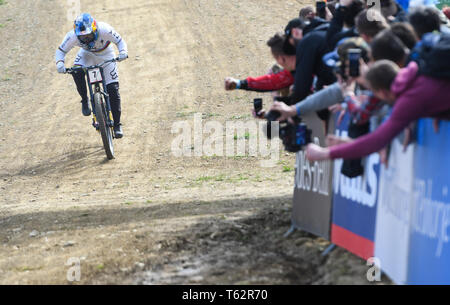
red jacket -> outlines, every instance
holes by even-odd
[[[284,70],[276,74],[269,74],[262,76],[254,78],[250,77],[243,81],[241,81],[241,89],[252,91],[264,92],[281,90],[282,89],[287,88],[294,84],[295,79],[291,72],[286,70]]]

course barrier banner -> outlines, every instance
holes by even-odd
[[[410,145],[405,152],[399,138],[397,138],[390,144],[390,152],[388,162],[388,167],[381,166],[379,197],[376,226],[375,243],[375,256],[379,259],[383,271],[396,283],[405,283],[407,274],[409,233],[409,217],[412,198],[414,170],[413,172],[414,154],[414,145]]]
[[[310,162],[306,159],[304,151],[297,152],[295,178],[295,182],[293,206],[292,221],[293,226],[329,240],[330,238],[330,231],[332,200],[332,167],[330,161],[318,162]],[[313,132],[312,134],[315,143],[324,146],[325,144],[325,125],[323,121],[319,119],[315,113],[301,118]],[[333,130],[333,126],[329,126],[328,130]]]
[[[450,195],[449,191],[450,185],[450,122],[441,122],[439,131],[436,135],[430,119],[419,121],[416,152],[414,166],[415,173],[413,198],[411,216],[411,228],[409,244],[408,284],[450,284]]]
[[[356,178],[349,178],[341,174],[343,160],[338,160],[334,161],[333,198],[333,211],[331,241],[335,244],[346,249],[355,254],[365,259],[373,257],[374,253],[374,243],[376,212],[379,177],[380,159],[377,152],[364,159],[364,175]],[[336,128],[335,135],[343,137],[347,137],[347,128],[350,118],[347,114],[339,125]]]

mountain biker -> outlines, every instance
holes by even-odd
[[[60,73],[66,73],[65,62],[65,57],[68,52],[76,46],[82,48],[78,53],[74,62],[74,66],[83,67],[100,64],[108,60],[114,59],[116,55],[111,43],[115,43],[119,51],[118,61],[122,61],[128,58],[127,44],[115,30],[108,23],[98,22],[88,13],[83,13],[74,21],[74,29],[67,33],[62,43],[57,50],[55,56],[57,71]],[[119,92],[119,77],[117,64],[114,62],[104,66],[104,74],[107,92],[109,96],[114,123],[114,133],[116,138],[123,138],[123,133],[120,119],[121,115],[121,100]],[[73,75],[77,90],[82,99],[82,112],[84,116],[89,116],[91,112],[88,101],[88,97],[85,73],[83,70],[77,70]]]

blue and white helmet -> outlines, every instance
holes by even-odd
[[[95,43],[98,38],[98,31],[97,24],[94,18],[88,13],[84,13],[77,17],[74,23],[74,30],[79,40],[82,44],[87,45],[90,49],[94,47]]]

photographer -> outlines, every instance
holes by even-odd
[[[323,88],[324,85],[329,85],[335,82],[336,80],[331,68],[327,66],[323,63],[322,58],[326,51],[326,33],[328,28],[328,24],[324,23],[314,28],[305,24],[301,21],[299,25],[291,30],[286,29],[286,35],[290,42],[286,45],[285,50],[292,49],[295,44],[297,53],[294,91],[291,96],[285,99],[279,99],[290,105],[300,100],[304,99],[310,94],[315,76],[317,77],[317,81],[315,85],[315,90],[317,91]],[[328,119],[328,111],[320,112],[319,116],[324,120]],[[297,38],[293,37],[294,33]]]
[[[289,106],[281,102],[275,102],[270,110],[277,111],[281,113],[280,121],[286,120],[290,117],[299,116],[316,111],[327,108],[338,103],[343,102],[348,91],[351,81],[343,81],[349,78],[343,74],[348,73],[345,68],[342,70],[343,75],[339,77],[340,81],[333,84],[311,95],[294,105]],[[370,50],[368,45],[360,38],[348,38],[339,45],[336,51],[326,55],[326,61],[331,60],[330,66],[337,66],[337,65],[347,61],[348,51],[350,49],[361,49],[363,62],[367,64],[369,61],[369,54]],[[364,65],[361,69],[365,69]],[[358,81],[362,81],[360,78]]]
[[[289,87],[294,84],[294,77],[296,66],[296,62],[295,49],[294,54],[290,54],[285,51],[284,46],[286,42],[286,38],[284,35],[276,34],[266,43],[271,49],[272,55],[276,61],[284,70],[278,73],[270,74],[254,78],[250,77],[244,80],[239,80],[234,78],[228,77],[225,80],[225,90],[229,91],[238,89],[250,91],[265,92],[282,90]]]
[[[393,105],[393,110],[391,115],[385,123],[372,133],[365,136],[361,137],[350,143],[335,146],[328,148],[323,148],[314,144],[310,144],[307,149],[307,158],[312,161],[317,161],[329,159],[353,159],[366,156],[381,149],[390,143],[393,138],[412,122],[420,118],[427,117],[438,117],[443,113],[450,110],[450,80],[433,78],[418,73],[419,69],[417,63],[412,62],[405,68],[400,70],[396,64],[387,60],[382,60],[375,63],[366,74],[366,79],[372,91],[378,98],[387,102]]]

